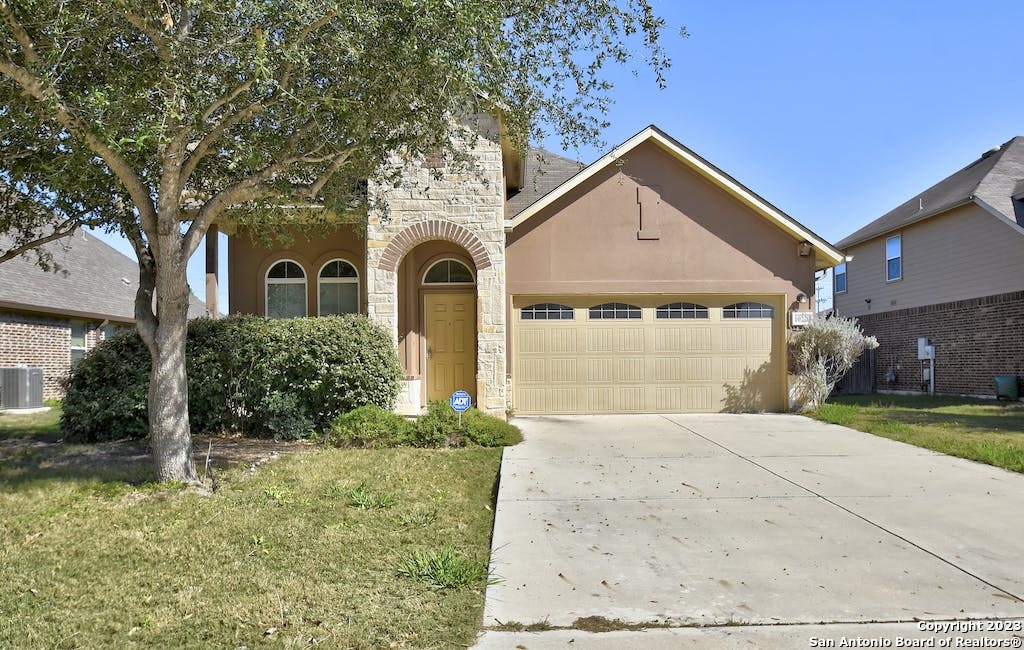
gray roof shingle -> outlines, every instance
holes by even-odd
[[[0,304],[28,311],[66,315],[78,315],[104,318],[120,322],[134,322],[134,303],[139,274],[137,262],[116,250],[91,233],[80,230],[73,235],[46,246],[52,255],[56,271],[44,271],[37,266],[31,254],[14,258],[0,264]],[[206,315],[205,306],[194,294],[190,294],[189,317],[194,318]]]
[[[525,157],[525,186],[520,190],[507,196],[505,213],[506,219],[511,219],[578,173],[583,169],[584,165],[579,162],[540,148],[529,147]]]
[[[1008,219],[1024,226],[1024,218],[1015,214],[1012,197],[1024,179],[1024,136],[1018,136],[985,154],[965,167],[838,242],[835,247],[842,249],[874,238],[976,199],[984,202],[1001,213]]]

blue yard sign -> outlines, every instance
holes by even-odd
[[[467,411],[471,406],[471,397],[465,390],[459,390],[454,392],[450,398],[450,404],[453,409],[454,410],[460,413]]]

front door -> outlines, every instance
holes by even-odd
[[[426,331],[426,376],[428,401],[447,400],[455,390],[466,390],[476,401],[475,361],[476,310],[474,293],[465,292],[452,294],[425,293]]]

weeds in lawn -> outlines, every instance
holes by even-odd
[[[458,553],[452,548],[447,546],[438,551],[429,551],[418,549],[409,554],[399,568],[399,574],[412,579],[429,585],[436,589],[457,589],[477,585],[485,582],[487,574],[486,568],[483,562]]]
[[[267,504],[273,502],[279,505],[285,505],[291,503],[293,492],[292,488],[276,484],[266,487],[263,491],[264,500]]]
[[[398,520],[401,525],[408,528],[419,528],[426,527],[434,523],[437,518],[437,510],[433,508],[418,508],[411,512],[404,512],[399,515]]]
[[[349,491],[349,505],[355,507],[362,509],[384,509],[392,507],[398,501],[394,495],[387,493],[378,493],[372,492],[366,484],[361,483]]]

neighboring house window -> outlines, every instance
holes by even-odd
[[[621,303],[604,303],[589,308],[589,315],[590,319],[623,319],[632,320],[641,318],[641,309],[637,306]]]
[[[521,308],[521,320],[574,320],[574,312],[573,308],[565,305],[550,303],[540,303]]]
[[[847,282],[846,263],[844,262],[835,267],[834,272],[834,289],[835,293],[845,293],[847,290]]]
[[[103,340],[108,340],[112,338],[116,334],[117,330],[117,326],[108,324],[102,328]]]
[[[86,354],[86,323],[79,321],[71,321],[70,362],[72,366],[76,365]]]
[[[663,305],[656,308],[656,319],[708,319],[708,308],[702,305],[690,303],[677,302]]]
[[[289,318],[306,316],[307,312],[306,293],[306,276],[302,268],[298,263],[288,260],[283,260],[276,263],[268,270],[266,280],[266,316],[273,318]]]
[[[899,280],[902,276],[901,251],[901,235],[886,238],[886,273],[887,281]]]
[[[773,308],[769,305],[751,302],[744,302],[730,305],[723,308],[723,318],[732,319],[769,318],[773,317]]]
[[[319,315],[323,316],[359,313],[359,281],[357,269],[350,263],[341,259],[336,259],[325,264],[320,271],[318,280],[319,284]]]
[[[423,284],[474,284],[474,279],[473,274],[465,265],[458,261],[453,259],[444,259],[433,264],[424,275]]]

